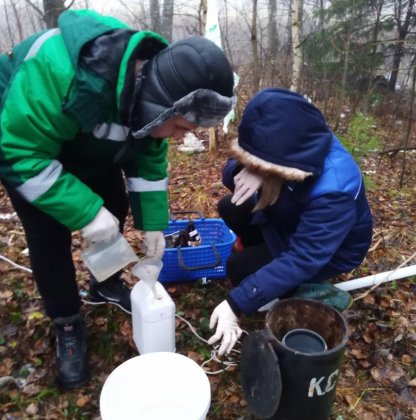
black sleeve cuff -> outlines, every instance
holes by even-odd
[[[226,298],[226,300],[229,304],[232,310],[237,317],[240,317],[242,314],[241,310],[238,307],[232,299],[230,295]]]

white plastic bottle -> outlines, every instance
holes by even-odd
[[[83,261],[99,283],[103,281],[132,262],[137,262],[138,258],[128,242],[120,232],[111,242],[99,242],[90,244],[81,254]]]
[[[157,281],[158,276],[162,267],[162,261],[148,258],[141,261],[133,267],[132,273],[140,279],[135,285],[131,292],[132,315],[133,337],[135,343],[140,354],[144,354],[154,352],[175,352],[176,348],[175,341],[175,305],[168,293],[161,283]]]

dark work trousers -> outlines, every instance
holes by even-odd
[[[75,269],[72,257],[71,238],[71,232],[63,225],[25,200],[12,188],[6,184],[4,184],[14,208],[22,223],[25,233],[28,247],[31,266],[47,315],[52,318],[70,316],[79,312],[81,302],[76,281]],[[120,230],[122,231],[129,207],[126,189],[121,169],[116,167],[99,176],[83,180],[93,191],[103,198],[105,207],[120,221]]]
[[[258,226],[251,225],[251,220],[253,215],[252,210],[254,207],[254,200],[248,200],[239,206],[235,206],[231,201],[231,195],[227,195],[220,200],[218,204],[218,210],[221,217],[229,228],[239,237],[244,248],[243,250],[231,254],[227,260],[226,267],[228,277],[235,288],[242,280],[259,270],[262,267],[272,261],[273,258],[265,242]]]

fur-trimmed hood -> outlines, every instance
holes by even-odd
[[[248,168],[267,174],[276,174],[289,181],[302,181],[309,176],[319,176],[322,172],[325,158],[328,154],[333,134],[328,127],[321,112],[302,96],[296,93],[282,89],[265,89],[254,96],[250,101],[245,109],[242,120],[238,129],[238,139],[231,146],[231,155]]]

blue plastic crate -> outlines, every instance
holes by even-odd
[[[163,260],[163,268],[158,279],[163,283],[190,281],[205,277],[211,279],[226,278],[225,264],[227,259],[231,252],[237,236],[226,226],[222,219],[211,219],[192,219],[201,237],[201,245],[194,247],[166,248]],[[186,230],[189,220],[174,220],[169,222],[169,228],[163,233],[166,235],[172,234],[181,230]]]

